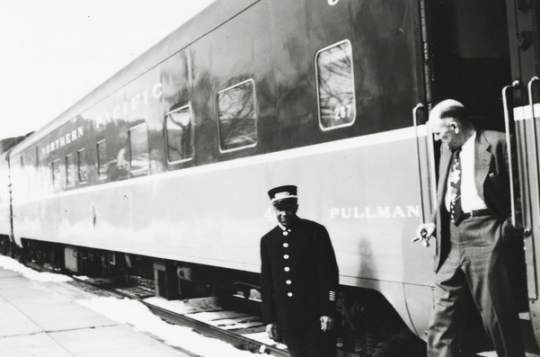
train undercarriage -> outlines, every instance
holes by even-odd
[[[5,235],[0,235],[0,254],[11,257],[29,266],[43,270],[75,276],[84,276],[90,279],[113,282],[139,288],[141,296],[156,296],[171,300],[186,299],[211,296],[225,299],[233,295],[245,299],[246,303],[245,308],[258,315],[260,309],[259,274],[234,270],[123,253],[27,239],[22,239],[23,248],[18,247]],[[336,336],[339,356],[360,357],[425,356],[425,343],[411,332],[391,305],[380,293],[374,290],[354,287],[341,286],[337,306]]]

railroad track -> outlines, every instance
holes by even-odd
[[[128,286],[105,279],[91,279],[71,276],[77,283],[89,286],[91,291],[100,295],[107,295],[111,294],[122,297],[137,300],[149,308],[152,312],[166,321],[175,324],[189,327],[203,335],[221,340],[233,345],[238,349],[280,357],[290,357],[284,345],[273,345],[263,342],[265,333],[265,327],[256,314],[250,313],[254,308],[255,302],[238,296],[233,296],[223,299],[218,299],[214,297],[207,297],[187,299],[169,302],[163,299],[154,297],[154,292],[145,287],[137,286]]]

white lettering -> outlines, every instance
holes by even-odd
[[[61,147],[65,146],[65,139],[66,138],[62,137],[60,139],[60,145]]]
[[[354,212],[354,218],[364,218],[364,214],[362,213],[363,214],[359,214],[359,210],[356,206],[353,210]]]
[[[394,210],[393,217],[397,217],[397,216],[405,218],[406,216],[404,212],[401,207],[397,206],[396,206]]]
[[[83,136],[83,127],[79,127],[77,128],[78,132],[78,136],[81,137]]]
[[[146,106],[148,106],[148,92],[146,89],[143,93],[143,101]]]
[[[366,207],[365,210],[365,217],[368,218],[376,218],[377,216],[373,213],[371,213],[370,207]]]
[[[65,137],[66,139],[66,143],[69,143],[67,144],[71,143],[71,133],[67,133]]]
[[[378,213],[378,217],[390,217],[390,207],[378,207],[377,209]]]
[[[132,110],[135,110],[136,109],[136,105],[137,105],[140,98],[140,95],[136,95],[131,99],[132,105]]]
[[[76,140],[77,138],[77,134],[76,130],[72,130],[71,134],[72,138],[72,140]]]
[[[413,217],[411,216],[420,217],[420,211],[419,206],[407,206],[407,211],[408,217]]]
[[[343,208],[341,209],[342,217],[345,218],[350,218],[352,214],[350,208]]]
[[[104,115],[105,116],[104,123],[105,124],[111,121],[111,117],[109,112],[106,111]]]
[[[159,82],[155,84],[152,91],[153,96],[155,99],[159,99],[162,95],[162,84]]]
[[[420,217],[420,210],[419,206],[408,206],[404,207],[398,206],[385,206],[383,207],[379,206],[377,207],[365,207],[361,208],[355,207],[334,207],[330,208],[330,218],[334,218],[339,217],[345,219],[384,218],[395,218]]]
[[[120,111],[121,109],[119,105],[118,105],[114,107],[113,112],[113,119],[117,119],[120,118]]]

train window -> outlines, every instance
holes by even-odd
[[[52,163],[52,179],[54,193],[62,190],[62,181],[60,165],[60,161],[59,159],[55,159]]]
[[[106,144],[105,140],[104,140],[97,142],[98,166],[98,178],[101,179],[105,179],[107,176],[107,157]]]
[[[167,158],[169,163],[176,163],[188,160],[192,158],[194,149],[192,116],[190,107],[189,105],[172,111],[166,115]]]
[[[78,160],[78,174],[79,182],[83,183],[87,181],[87,171],[86,160],[85,149],[81,149],[77,152]]]
[[[257,122],[256,111],[255,90],[253,80],[248,80],[228,88],[218,93],[219,127],[220,151],[230,151],[255,146],[257,142]]]
[[[352,125],[355,121],[356,115],[352,53],[352,48],[349,41],[345,40],[321,50],[316,55],[316,65],[317,85],[319,112],[319,123],[322,130],[329,130]]]
[[[144,123],[134,127],[129,130],[130,160],[131,171],[139,173],[141,172],[148,171],[149,167],[148,140],[147,125]]]
[[[74,185],[75,181],[75,168],[74,164],[73,155],[72,154],[68,154],[65,159],[66,177],[66,187],[71,187]]]

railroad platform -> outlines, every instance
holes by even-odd
[[[129,325],[113,321],[76,302],[76,300],[88,298],[85,292],[67,284],[33,281],[16,272],[0,268],[0,357],[25,357],[29,356],[46,357],[72,357],[135,356],[185,357],[190,355],[135,330]]]

